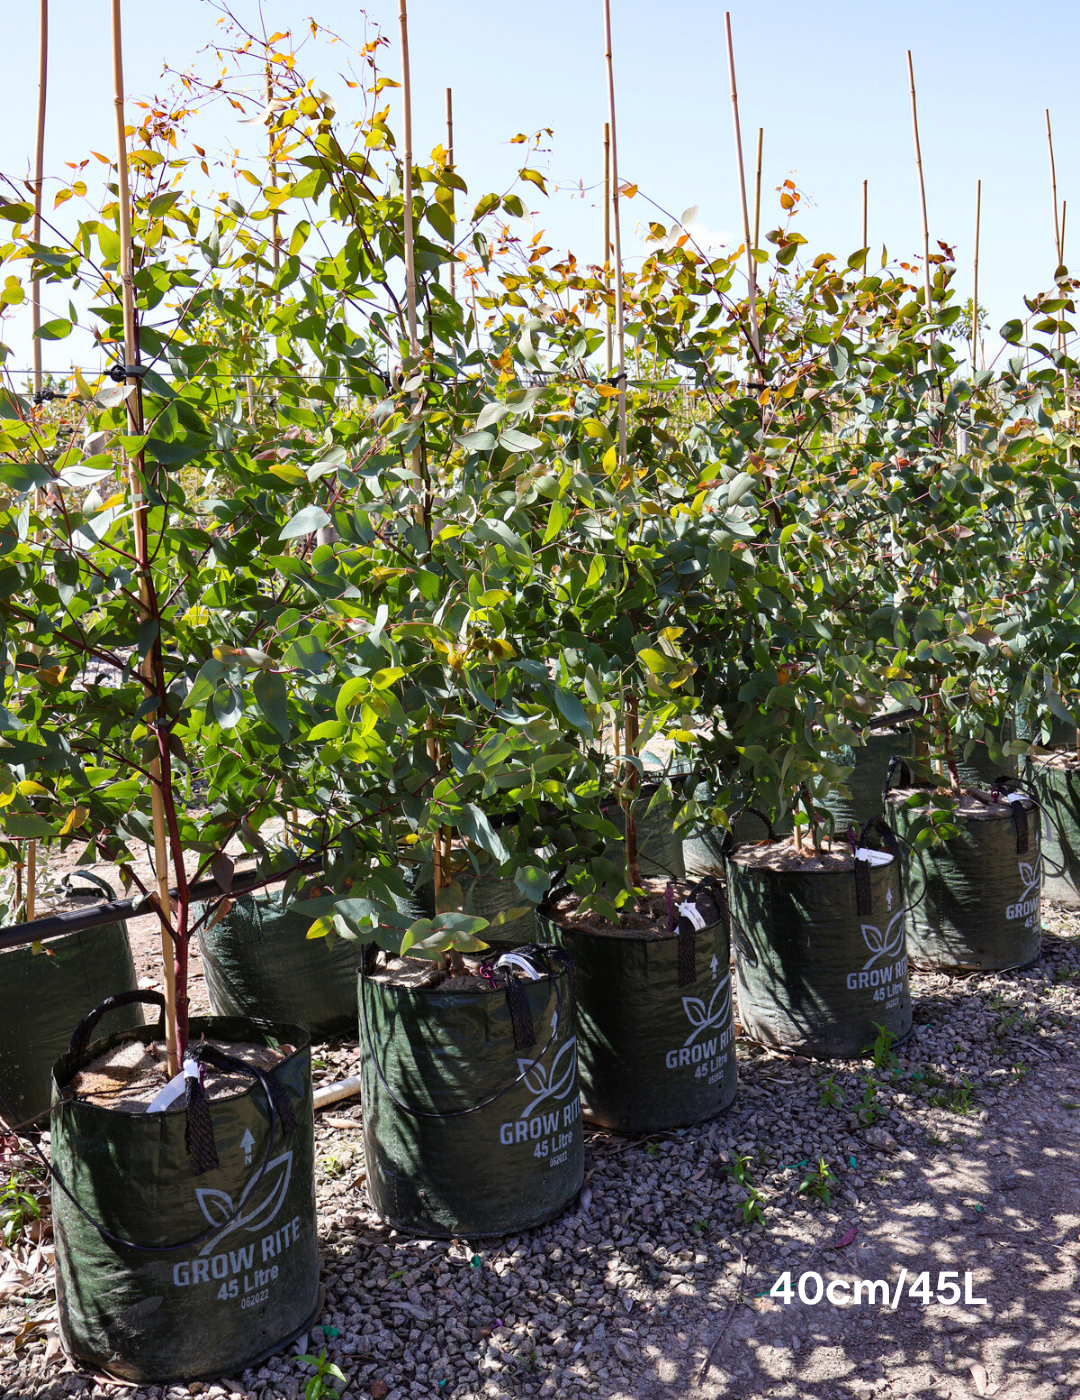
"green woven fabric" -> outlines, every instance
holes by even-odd
[[[189,1035],[233,1043],[288,1044],[296,1049],[271,1072],[287,1093],[297,1118],[297,1129],[285,1138],[279,1122],[271,1145],[268,1106],[262,1087],[238,1075],[236,1093],[208,1104],[220,1166],[195,1178],[188,1156],[183,1096],[172,1110],[152,1114],[121,1111],[59,1095],[81,1065],[125,1038],[152,1041],[156,1030],[148,1027],[113,1035],[90,1046],[78,1061],[66,1056],[55,1067],[51,1135],[53,1165],[80,1208],[118,1238],[155,1249],[144,1253],[105,1241],[54,1180],[51,1191],[60,1332],[65,1348],[80,1362],[140,1383],[232,1377],[276,1350],[313,1322],[318,1304],[319,1263],[314,1194],[313,1117],[309,1040],[300,1028],[230,1019],[192,1018]],[[169,1253],[165,1247],[195,1239],[229,1217],[242,1201],[238,1217],[210,1238]]]

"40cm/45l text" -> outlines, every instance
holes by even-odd
[[[820,1274],[810,1270],[799,1275],[797,1284],[793,1284],[790,1270],[782,1273],[769,1291],[769,1295],[787,1304],[797,1301],[811,1307],[825,1301],[835,1306],[866,1305],[897,1309],[907,1287],[906,1296],[926,1307],[935,1302],[947,1306],[961,1304],[973,1306],[987,1304],[987,1298],[973,1296],[971,1271],[964,1272],[962,1293],[959,1271],[938,1271],[936,1289],[929,1271],[920,1272],[909,1280],[908,1269],[902,1268],[894,1286],[882,1279],[835,1279],[826,1284]]]

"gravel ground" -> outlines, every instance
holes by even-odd
[[[733,1108],[717,1122],[647,1140],[586,1133],[586,1188],[563,1218],[517,1239],[418,1243],[382,1228],[366,1203],[358,1101],[340,1102],[317,1117],[317,1184],[327,1306],[305,1349],[326,1352],[348,1377],[342,1394],[359,1399],[598,1396],[618,1400],[686,1397],[1003,1396],[1059,1400],[1080,1393],[1080,1061],[1080,914],[1044,905],[1044,957],[1030,971],[963,978],[914,974],[915,1031],[891,1061],[814,1063],[737,1041],[741,1087]],[[76,1371],[58,1349],[48,1244],[28,1243],[0,1280],[0,1391],[7,1400],[83,1395],[175,1400],[190,1395],[299,1399],[311,1372],[290,1348],[257,1370],[214,1385],[137,1389]],[[909,1273],[896,1305],[785,1303],[768,1292],[785,1271],[833,1280],[882,1279],[893,1290],[904,1267]],[[911,1281],[950,1268],[971,1278],[969,1303],[930,1302],[910,1294]],[[316,1082],[356,1072],[359,1050],[353,1042],[317,1049]],[[830,1173],[828,1203],[798,1188],[823,1158]]]

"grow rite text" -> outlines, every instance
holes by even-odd
[[[552,1111],[537,1114],[502,1123],[500,1127],[500,1142],[507,1146],[531,1140],[538,1140],[545,1135],[557,1132],[560,1127],[567,1128],[577,1121],[580,1116],[580,1100],[576,1100]]]
[[[176,1263],[173,1268],[173,1284],[178,1287],[222,1281],[218,1297],[236,1297],[241,1291],[238,1276],[243,1275],[243,1293],[247,1293],[277,1279],[278,1269],[274,1260],[297,1242],[300,1229],[300,1216],[298,1215],[277,1230],[263,1236],[258,1242],[213,1255]]]
[[[868,988],[886,988],[892,985],[902,984],[907,974],[909,960],[905,956],[894,964],[847,974],[846,984],[851,991]]]

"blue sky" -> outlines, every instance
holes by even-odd
[[[963,296],[970,294],[975,182],[983,179],[980,293],[993,329],[1023,310],[1021,298],[1047,286],[1054,266],[1052,216],[1043,111],[1051,107],[1060,197],[1070,201],[1066,246],[1080,247],[1080,117],[1071,61],[1080,50],[1080,6],[1065,0],[1031,0],[1021,9],[1002,0],[958,0],[950,6],[919,0],[731,0],[746,158],[751,168],[757,127],[765,127],[763,228],[773,226],[777,185],[790,175],[811,200],[798,225],[814,249],[848,255],[860,242],[862,180],[869,179],[870,242],[906,259],[921,247],[904,52],[913,49],[932,240],[942,238],[956,246]],[[573,195],[578,180],[595,187],[601,177],[601,132],[606,113],[600,0],[550,0],[542,7],[482,0],[410,0],[415,149],[424,153],[444,138],[444,88],[454,88],[456,159],[473,195],[506,186],[521,152],[507,138],[547,126],[554,131],[544,168],[565,191],[530,201],[549,242],[590,261],[600,257],[600,212],[595,191]],[[675,213],[697,204],[699,226],[709,235],[741,241],[724,39],[724,7],[697,0],[671,0],[663,8],[637,0],[612,0],[621,174]],[[53,0],[47,169],[96,149],[113,151],[108,0]],[[214,35],[215,10],[201,0],[135,5],[125,5],[127,90],[133,96],[161,90],[163,64],[184,68]],[[0,132],[0,170],[23,176],[30,158],[36,97],[37,6],[8,4],[4,17],[7,55],[5,121]],[[266,25],[302,31],[309,13],[347,38],[362,38],[363,12],[346,0],[264,1]],[[397,0],[372,0],[365,11],[395,42],[383,63],[397,76]],[[254,139],[220,109],[199,138],[221,148]],[[627,252],[640,251],[646,209],[639,198],[625,204]],[[253,0],[236,0],[236,12],[256,28],[260,9]],[[70,341],[47,349],[47,366],[63,369]],[[320,82],[349,100],[329,66]],[[18,332],[8,338],[25,356],[27,340]]]

